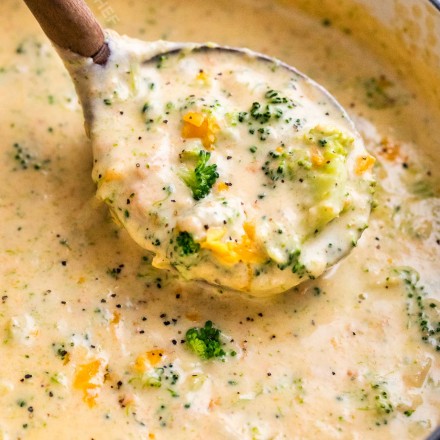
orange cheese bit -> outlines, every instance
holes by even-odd
[[[95,406],[97,397],[98,397],[104,382],[105,364],[102,359],[96,359],[86,364],[79,365],[76,371],[73,385],[75,388],[83,391],[83,400],[91,407]]]
[[[325,161],[324,157],[323,156],[320,151],[316,148],[312,148],[311,155],[311,160],[312,164],[316,167],[320,167],[324,165]]]
[[[198,112],[188,112],[183,117],[182,137],[186,139],[193,138],[200,138],[205,148],[209,150],[213,150],[213,145],[216,140],[216,133],[220,130],[216,120],[213,116],[208,115]]]
[[[164,350],[158,349],[148,351],[142,354],[137,357],[133,367],[135,371],[142,373],[146,372],[150,368],[155,366],[165,358]]]
[[[228,191],[229,187],[225,182],[218,182],[215,187],[218,192]]]
[[[208,85],[210,81],[209,82],[209,77],[207,73],[203,70],[200,70],[196,77],[196,80],[203,82],[206,85]]]
[[[187,112],[183,117],[183,121],[189,125],[193,127],[195,127],[200,128],[205,121],[206,117],[203,113],[195,112]]]
[[[266,259],[266,253],[256,241],[255,226],[254,224],[248,222],[244,222],[243,227],[245,233],[242,237],[242,241],[239,243],[230,243],[232,248],[239,256],[241,261],[248,263],[263,263]]]
[[[372,168],[376,160],[373,156],[369,155],[363,155],[365,156],[361,156],[357,157],[356,162],[355,171],[357,175],[360,175],[364,173]]]
[[[252,240],[255,240],[255,225],[249,222],[244,222],[243,224],[243,228],[245,232],[247,237]]]
[[[380,143],[380,147],[379,154],[383,156],[388,160],[391,161],[395,161],[396,159],[400,157],[400,145],[393,142],[388,138],[383,138]]]
[[[109,169],[111,170],[106,171],[104,175],[101,180],[104,182],[107,182],[121,180],[123,177],[123,175],[119,172],[113,169]]]
[[[70,353],[67,353],[64,358],[63,365],[67,365],[70,361]]]
[[[219,397],[215,398],[214,400],[214,398],[210,399],[209,406],[208,404],[208,409],[211,411],[215,409],[215,407],[216,407],[220,406],[221,402],[221,398]]]
[[[123,326],[123,322],[121,319],[121,315],[119,312],[115,311],[112,315],[109,321],[110,325],[110,329],[114,337],[118,340],[121,338],[121,333]]]
[[[115,311],[112,315],[112,317],[110,321],[110,324],[115,325],[119,324],[120,320],[120,316],[121,316],[119,312]]]
[[[200,320],[201,319],[199,313],[195,311],[190,311],[185,314],[185,317],[189,320],[193,322],[196,322]]]
[[[244,222],[243,227],[245,233],[242,237],[242,241],[237,243],[232,241],[228,242],[223,242],[222,239],[227,231],[223,228],[211,228],[207,233],[206,240],[200,243],[201,248],[209,250],[221,261],[226,264],[231,265],[241,262],[248,263],[263,263],[266,258],[266,254],[259,244],[256,242],[255,231],[255,227],[252,223]]]

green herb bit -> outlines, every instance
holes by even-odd
[[[421,198],[428,198],[435,197],[436,195],[435,191],[431,183],[426,180],[421,179],[423,180],[417,180],[411,184],[409,185],[409,189],[412,194]]]
[[[54,343],[53,342],[52,347],[56,356],[60,358],[60,359],[64,361],[69,356],[69,352],[66,350],[65,345],[64,343],[56,344],[58,343]]]
[[[26,53],[26,52],[24,48],[24,44],[22,43],[18,46],[17,47],[15,51],[18,54],[22,54]]]
[[[374,391],[374,402],[376,410],[378,414],[389,414],[395,410],[391,402],[387,391],[384,389],[382,384],[375,383],[370,386]]]
[[[239,122],[242,123],[244,122],[247,116],[247,112],[239,112],[237,117]]]
[[[107,274],[113,278],[115,279],[119,279],[120,276],[122,271],[124,268],[124,264],[120,264],[120,265],[113,268],[108,268],[107,270]]]
[[[347,135],[338,129],[332,129],[316,126],[310,130],[307,134],[304,135],[304,139],[307,144],[316,145],[324,150],[325,150],[324,155],[326,160],[332,159],[338,156],[345,157],[348,155],[348,151],[352,148],[354,142],[353,138]]]
[[[186,345],[190,350],[203,359],[210,359],[216,357],[222,357],[226,355],[225,351],[222,348],[222,344],[220,341],[220,331],[214,327],[212,321],[207,321],[204,327],[200,328],[191,328],[186,333]]]
[[[207,196],[219,176],[216,164],[207,165],[211,155],[208,151],[200,150],[196,158],[195,169],[187,169],[180,173],[180,176],[184,182],[192,192],[194,200],[199,200]]]
[[[268,178],[273,181],[283,180],[287,178],[292,179],[298,179],[303,170],[309,170],[311,167],[311,163],[304,151],[298,150],[277,152],[279,151],[270,150],[267,155],[267,159],[264,163],[261,169]]]
[[[289,261],[292,266],[292,272],[295,273],[301,278],[307,273],[305,265],[301,263],[300,259],[301,251],[297,250],[289,256]]]
[[[30,154],[28,150],[24,147],[17,143],[13,143],[13,147],[15,151],[14,158],[22,169],[25,170],[29,168],[33,168],[35,170],[40,170],[45,168],[51,161],[48,159],[42,161],[38,161],[34,156]]]
[[[157,59],[156,67],[157,69],[161,69],[164,65],[164,63],[168,58],[168,56],[166,55],[160,55]]]
[[[136,387],[143,388],[160,388],[162,385],[162,380],[164,373],[164,368],[154,368],[154,370],[138,375],[130,379],[128,382]]]
[[[289,267],[291,267],[293,273],[295,273],[302,277],[307,273],[306,267],[300,261],[301,250],[297,249],[289,254],[289,256],[287,262],[280,264],[276,265],[280,270],[284,270]]]
[[[372,77],[364,81],[365,95],[366,102],[369,107],[375,109],[384,109],[392,107],[396,104],[396,99],[388,92],[393,85],[393,83],[387,79],[383,74],[377,78]]]
[[[180,232],[176,239],[177,246],[180,251],[180,255],[183,256],[191,255],[199,252],[200,248],[200,244],[194,241],[192,234],[185,231]]]
[[[263,124],[267,123],[271,118],[272,116],[269,106],[266,106],[263,111],[261,104],[257,102],[254,102],[250,110],[250,115],[256,120]]]
[[[420,276],[413,268],[397,268],[395,271],[403,281],[407,295],[407,313],[413,320],[417,321],[421,335],[422,341],[431,345],[440,353],[440,322],[438,318],[438,313],[437,308],[432,301],[428,303],[424,286],[419,284]],[[433,308],[431,304],[434,304]]]
[[[265,97],[271,105],[272,104],[286,104],[290,102],[288,98],[281,96],[279,92],[274,90],[268,90],[270,91],[266,92]]]

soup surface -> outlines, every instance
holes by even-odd
[[[309,281],[281,295],[263,299],[179,279],[175,275],[152,268],[151,257],[111,220],[107,207],[95,198],[96,188],[90,177],[93,163],[90,145],[84,133],[82,113],[71,81],[63,65],[21,1],[5,0],[1,6],[2,43],[0,49],[1,142],[0,317],[0,439],[69,439],[184,439],[423,438],[440,423],[440,302],[439,291],[440,223],[439,170],[432,154],[440,148],[437,132],[440,120],[409,80],[350,36],[350,26],[336,26],[331,18],[310,18],[294,8],[278,6],[269,0],[226,2],[164,0],[156,6],[139,1],[89,2],[101,21],[123,33],[146,40],[209,41],[250,48],[277,57],[297,67],[328,88],[348,110],[376,162],[377,185],[373,212],[368,228],[349,256],[319,278]],[[199,343],[209,333],[209,348]]]

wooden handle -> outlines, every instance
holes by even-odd
[[[109,49],[105,41],[103,30],[91,11],[83,0],[24,0],[48,37],[58,46],[85,57],[92,57],[95,63],[100,64],[105,64],[110,53]]]

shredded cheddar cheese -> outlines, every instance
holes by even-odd
[[[392,141],[391,139],[387,138],[383,138],[380,143],[380,147],[379,154],[380,154],[390,161],[395,161],[400,155],[400,145]]]
[[[102,179],[102,181],[107,182],[113,181],[116,180],[121,180],[124,176],[119,172],[113,169],[109,169],[105,174]]]
[[[255,227],[251,224],[246,222],[242,225],[245,232],[240,243],[231,241],[227,242],[221,240],[225,237],[226,230],[223,228],[213,228],[208,231],[206,236],[206,240],[200,243],[201,248],[209,250],[222,262],[229,265],[237,264],[238,262],[251,263],[262,263],[266,258],[266,254],[256,241],[255,232]]]
[[[210,81],[210,77],[209,76],[204,70],[200,70],[200,71],[196,77],[196,81],[197,80],[201,82],[206,85],[209,85]]]
[[[220,130],[216,120],[213,116],[208,115],[198,112],[188,112],[183,117],[182,137],[186,139],[193,138],[200,138],[204,147],[209,150],[213,150],[213,145],[216,140],[216,133]]]
[[[142,373],[146,372],[150,368],[155,366],[165,358],[164,351],[159,349],[154,349],[156,350],[151,350],[139,355],[136,359],[133,367],[136,372]]]
[[[374,157],[370,155],[365,155],[363,156],[359,156],[356,160],[356,162],[355,171],[357,175],[360,175],[371,169],[376,161]]]
[[[229,188],[229,186],[224,182],[219,182],[216,186],[217,191],[221,192],[223,191],[227,191]]]
[[[78,389],[83,391],[83,399],[91,408],[96,404],[96,400],[104,383],[105,363],[103,359],[96,359],[88,363],[79,365],[76,371],[73,383],[74,388]]]
[[[325,160],[322,154],[315,148],[313,150],[312,148],[311,160],[312,164],[316,167],[320,167],[325,164]]]

